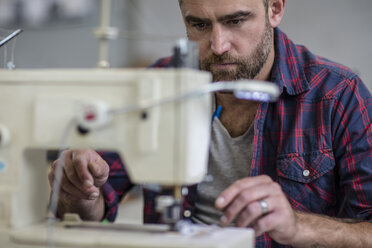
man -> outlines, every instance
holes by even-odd
[[[197,222],[231,224],[241,227],[253,227],[257,236],[256,247],[282,247],[278,244],[299,247],[372,247],[372,166],[372,153],[371,96],[359,78],[346,68],[312,54],[304,47],[296,46],[277,28],[283,16],[286,0],[181,0],[180,5],[188,36],[199,44],[201,69],[212,72],[214,81],[232,80],[244,78],[271,81],[280,87],[281,95],[277,103],[263,104],[236,99],[232,94],[220,93],[215,94],[215,103],[222,108],[221,115],[213,123],[209,170],[216,180],[204,183],[189,188],[190,193],[184,204],[185,216]],[[119,159],[112,154],[99,154],[90,150],[68,151],[63,154],[65,162],[59,213],[69,211],[78,212],[85,219],[113,218],[121,195],[129,189],[131,184]],[[145,222],[158,222],[158,217],[153,211],[154,206],[153,199],[155,193],[146,191],[145,196]],[[54,177],[53,170],[48,177],[52,183]],[[163,59],[156,65],[161,66],[168,61]],[[110,177],[108,182],[109,167],[102,157],[110,164]]]

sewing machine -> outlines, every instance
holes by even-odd
[[[0,246],[21,248],[40,247],[210,247],[254,247],[254,234],[252,230],[231,227],[225,228],[193,225],[191,232],[179,232],[169,229],[168,225],[145,225],[127,228],[118,224],[86,223],[74,218],[56,222],[51,225],[45,220],[50,191],[47,181],[47,165],[46,154],[48,150],[56,150],[66,147],[91,147],[95,149],[117,151],[125,161],[128,171],[133,182],[141,184],[153,184],[175,188],[174,199],[182,197],[182,186],[201,182],[206,174],[211,114],[211,102],[210,95],[206,93],[224,89],[216,84],[216,88],[209,88],[211,79],[209,73],[188,69],[143,69],[103,70],[99,69],[85,70],[30,70],[0,71]],[[249,97],[261,98],[263,94],[249,92]],[[274,88],[273,95],[277,94]]]

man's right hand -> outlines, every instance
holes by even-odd
[[[107,181],[109,173],[109,165],[93,150],[85,149],[83,150],[65,150],[58,159],[53,162],[52,168],[48,176],[50,186],[53,187],[54,180],[56,180],[55,175],[57,167],[62,163],[63,165],[63,172],[60,181],[59,209],[57,213],[62,214],[66,212],[76,212],[80,214],[83,219],[96,219],[97,215],[102,215],[103,213],[104,206],[94,206],[98,204],[103,205],[102,198],[99,204],[100,194],[100,187]],[[92,212],[84,217],[86,211]]]

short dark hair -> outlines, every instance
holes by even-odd
[[[263,0],[263,1],[265,8],[266,12],[268,10],[268,6],[269,0]],[[179,5],[181,5],[183,0],[177,0],[179,1]]]

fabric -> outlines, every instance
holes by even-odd
[[[336,217],[358,218],[372,221],[372,131],[371,120],[372,114],[371,95],[359,77],[346,67],[314,55],[305,47],[293,44],[286,35],[275,28],[275,59],[270,80],[279,86],[281,94],[276,103],[262,103],[257,111],[254,123],[254,145],[250,176],[266,174],[280,184],[292,207],[299,211],[315,213]],[[103,158],[113,161],[110,173],[111,177],[103,189],[107,204],[106,217],[113,222],[115,216],[118,202],[131,186],[124,170],[116,158],[103,154]],[[154,192],[145,191],[144,222],[153,223],[160,221],[154,210]],[[193,216],[195,202],[197,201],[196,186],[191,186],[182,208]],[[256,238],[256,247],[286,247],[276,243],[266,234]],[[161,60],[156,65],[166,65],[168,61]]]

